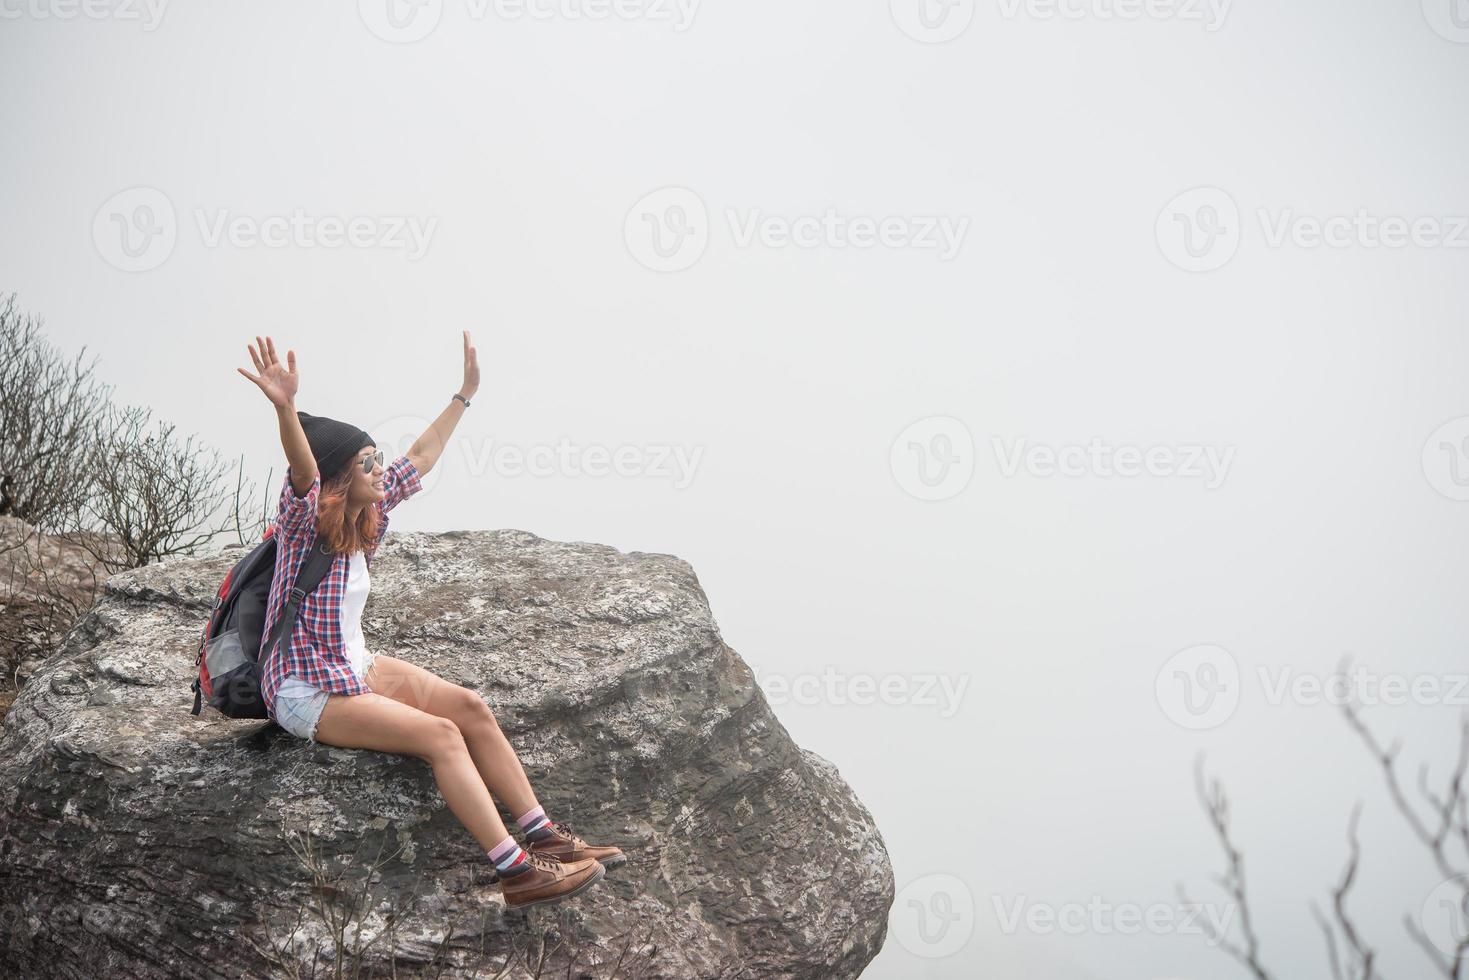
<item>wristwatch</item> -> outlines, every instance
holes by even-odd
[[[462,396],[461,394],[456,392],[452,397],[462,402],[466,408],[470,406],[470,401]]]

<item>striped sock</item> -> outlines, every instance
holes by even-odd
[[[532,842],[552,835],[551,823],[545,812],[543,807],[538,806],[518,818],[518,823],[525,835],[527,841]]]
[[[500,877],[508,877],[529,870],[531,866],[525,853],[512,837],[507,835],[505,839],[487,853]]]

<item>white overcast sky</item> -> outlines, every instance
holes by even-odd
[[[1326,976],[1309,905],[1337,877],[1351,805],[1363,801],[1364,867],[1354,904],[1393,977],[1428,975],[1399,920],[1433,905],[1438,877],[1389,807],[1375,770],[1334,709],[1311,692],[1348,653],[1381,677],[1420,683],[1416,704],[1376,706],[1372,722],[1442,772],[1464,700],[1469,472],[1467,136],[1469,13],[1444,0],[1392,4],[1181,0],[953,0],[506,2],[443,0],[76,7],[58,0],[0,0],[0,280],[68,352],[86,346],[118,393],[247,463],[258,480],[283,465],[270,406],[236,371],[257,332],[297,351],[303,410],[352,420],[397,449],[459,386],[459,330],[473,331],[484,381],[430,490],[394,516],[396,530],[518,527],[545,536],[677,554],[694,564],[727,640],[759,673],[795,739],[833,761],[878,819],[902,890],[873,976],[1227,980],[1242,972],[1182,923],[1175,884],[1206,900],[1221,860],[1192,792],[1192,762],[1201,751],[1231,791],[1265,949],[1282,977]],[[1163,928],[1126,929],[1127,910],[1154,910]]]

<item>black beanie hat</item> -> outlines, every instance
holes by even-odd
[[[350,424],[297,411],[297,413],[324,484],[344,471],[363,447],[377,444],[367,432]]]

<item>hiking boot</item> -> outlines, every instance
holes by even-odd
[[[590,845],[570,831],[564,824],[552,822],[546,826],[552,831],[551,835],[526,844],[524,849],[529,853],[554,858],[563,862],[574,862],[591,858],[606,868],[613,868],[626,863],[627,859],[624,853],[615,846]]]
[[[527,860],[531,865],[528,870],[509,876],[499,875],[498,879],[507,908],[519,908],[557,902],[581,893],[602,878],[606,870],[597,862],[592,860],[564,863],[527,852]]]

